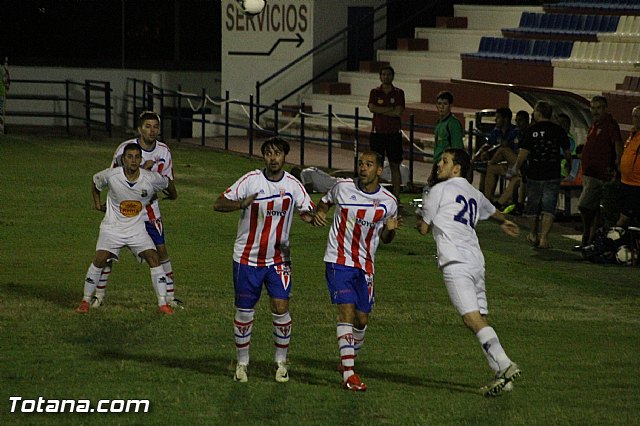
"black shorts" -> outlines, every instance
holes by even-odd
[[[620,189],[620,205],[621,213],[635,221],[640,220],[640,186],[635,186],[627,185],[621,182]]]
[[[383,158],[387,157],[390,163],[398,164],[402,162],[403,158],[402,134],[400,133],[389,134],[375,133],[371,132],[369,145],[372,150],[380,154]]]

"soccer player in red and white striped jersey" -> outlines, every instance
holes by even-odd
[[[291,317],[289,313],[289,296],[291,288],[291,262],[289,240],[289,233],[295,208],[300,212],[300,216],[305,222],[311,223],[314,206],[303,185],[294,177],[283,169],[290,146],[286,140],[275,137],[265,141],[261,148],[266,168],[252,171],[244,175],[219,196],[214,205],[216,211],[227,212],[242,210],[239,222],[233,257],[233,269],[236,313],[234,321],[237,363],[234,379],[240,382],[247,382],[247,367],[249,363],[249,350],[254,314],[254,307],[258,301],[264,284],[271,301],[276,369],[275,379],[279,382],[286,382],[289,378],[286,366],[286,359],[291,332]]]
[[[397,216],[398,202],[396,198],[379,184],[379,178],[383,170],[383,161],[381,155],[371,150],[361,153],[358,163],[358,179],[340,179],[321,200],[316,210],[312,224],[316,226],[325,226],[328,222],[326,216],[331,206],[336,205],[325,255],[327,284],[332,303],[337,305],[339,314],[337,329],[337,334],[344,388],[355,391],[366,391],[366,386],[354,371],[355,356],[363,343],[369,315],[374,303],[374,258],[380,239],[384,243],[392,242],[399,224]]]

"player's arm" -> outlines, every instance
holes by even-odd
[[[388,219],[383,228],[380,237],[381,241],[386,244],[390,243],[394,239],[396,231],[401,225],[401,219],[397,217],[392,217]]]
[[[101,191],[96,187],[95,183],[92,182],[91,187],[91,193],[94,204],[94,208],[99,211],[106,212],[106,203],[102,203],[101,200]]]
[[[165,199],[173,200],[177,199],[178,194],[175,185],[174,180],[170,179],[169,178],[169,183],[167,187],[163,192],[166,196]]]
[[[426,235],[430,232],[431,228],[431,226],[425,222],[421,216],[417,216],[416,228],[421,235]]]
[[[258,195],[259,194],[255,193],[245,198],[237,200],[233,200],[229,199],[222,194],[218,198],[214,203],[214,210],[221,212],[230,212],[238,210],[244,209],[251,205]]]
[[[517,174],[521,174],[521,170],[522,166],[528,157],[529,151],[521,147],[519,150],[515,165],[515,170],[519,173]]]
[[[327,214],[330,208],[330,205],[321,200],[320,200],[316,207],[314,212],[312,216],[312,220],[310,223],[315,227],[319,227],[327,225]]]
[[[515,237],[519,235],[519,229],[518,225],[511,221],[507,220],[505,215],[500,211],[496,210],[494,214],[490,218],[493,222],[499,223],[501,228],[504,233],[510,236]]]

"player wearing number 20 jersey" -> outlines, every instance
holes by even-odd
[[[491,219],[501,224],[502,231],[506,234],[515,237],[520,234],[518,226],[510,221],[462,176],[466,176],[471,166],[469,153],[461,149],[446,149],[437,166],[437,177],[440,182],[427,194],[423,202],[421,213],[423,220],[416,225],[418,230],[423,236],[432,231],[437,245],[439,265],[443,273],[444,282],[452,303],[457,310],[468,329],[475,334],[484,352],[489,365],[494,372],[494,378],[480,390],[486,396],[497,396],[504,390],[512,390],[512,383],[521,373],[519,366],[511,361],[504,350],[495,331],[489,324],[486,318],[488,311],[485,283],[485,271],[484,258],[478,242],[475,228],[479,220]]]
[[[440,268],[452,262],[468,263],[482,267],[484,263],[484,259],[475,230],[476,225],[479,220],[486,220],[496,212],[495,208],[483,194],[471,185],[462,177],[453,177],[434,186],[423,201],[422,214],[424,221],[432,226],[433,235],[437,245],[438,253],[438,263]]]

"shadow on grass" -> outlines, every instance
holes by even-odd
[[[0,285],[0,292],[6,295],[10,295],[15,296],[23,300],[36,299],[55,304],[63,308],[75,308],[83,296],[81,288],[75,292],[71,292],[56,285],[39,285],[31,283],[1,282]]]
[[[430,379],[429,378],[396,373],[388,371],[382,371],[377,368],[370,367],[364,362],[362,366],[358,366],[357,370],[363,377],[363,381],[366,382],[366,378],[373,378],[403,385],[408,385],[420,387],[426,387],[479,395],[478,388],[472,385],[447,381]],[[323,383],[340,383],[341,379],[340,374],[337,369],[338,365],[338,360],[321,360],[313,358],[303,358],[297,358],[304,367],[312,369],[314,371],[323,371],[322,375],[326,377],[326,371],[335,372],[335,380],[330,380],[324,379]]]

